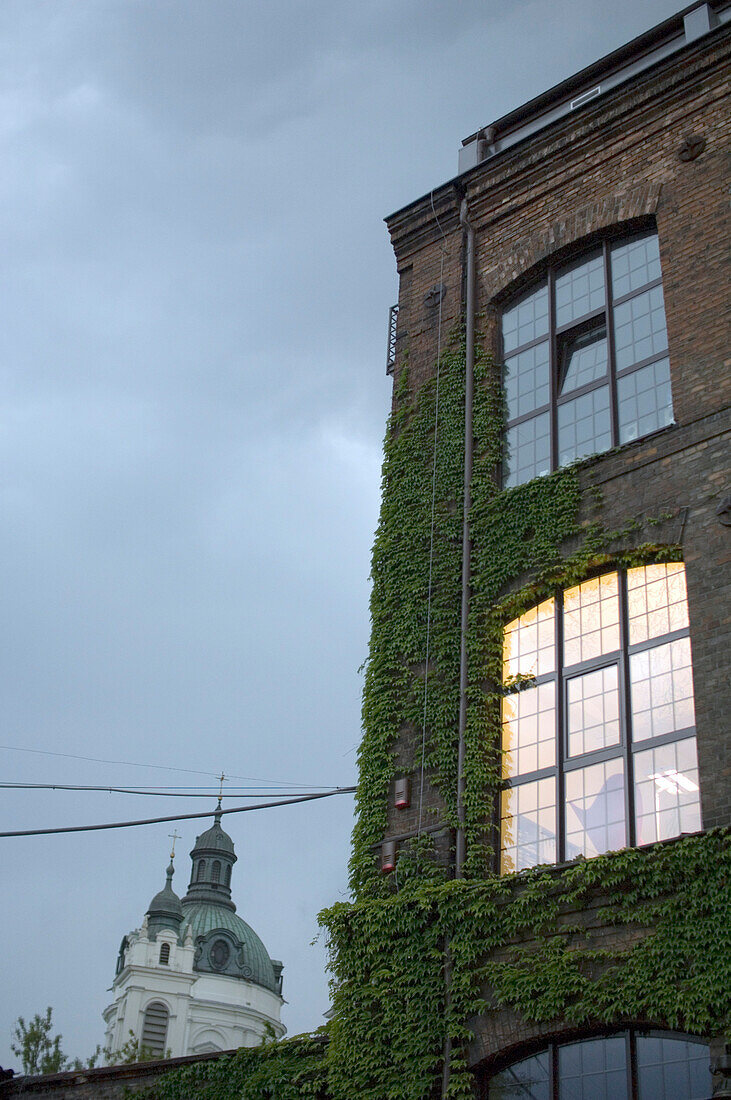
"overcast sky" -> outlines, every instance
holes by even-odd
[[[460,139],[675,12],[681,0],[362,0],[361,4],[315,0],[3,0],[0,4],[0,537],[1,693],[0,780],[46,783],[208,785],[216,773],[291,784],[348,785],[354,781],[363,663],[368,645],[369,552],[378,509],[381,445],[391,388],[384,372],[387,311],[397,295],[395,268],[382,217],[455,175]],[[20,1067],[9,1051],[12,1022],[51,1006],[68,1054],[87,1055],[100,1040],[119,942],[135,926],[164,880],[172,825],[0,842],[0,1064]],[[319,1026],[329,1002],[322,941],[312,945],[319,908],[346,897],[352,798],[340,796],[308,805],[226,819],[239,857],[231,886],[240,912],[284,965],[285,1019],[290,1034]],[[4,789],[0,830],[103,822],[209,808],[214,801]],[[198,823],[179,824],[176,891],[185,892]],[[109,765],[74,756],[157,766]]]

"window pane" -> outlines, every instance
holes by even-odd
[[[505,1069],[491,1078],[488,1090],[488,1100],[550,1100],[551,1095],[550,1082],[550,1058],[548,1050],[537,1055],[523,1060]]]
[[[666,350],[667,346],[667,337],[662,286],[657,286],[649,291],[639,294],[614,309],[616,368],[620,370]]]
[[[696,741],[692,736],[681,741],[636,753],[634,757],[635,777],[637,838],[639,844],[651,843],[677,836],[684,832],[696,832],[701,828]]]
[[[610,448],[612,444],[609,405],[609,390],[607,386],[602,387],[560,405],[558,409],[558,429],[559,465],[564,466],[579,458],[604,451]]]
[[[581,854],[589,857],[626,846],[624,786],[624,766],[622,760],[618,759],[584,768],[567,771],[565,777],[566,803],[566,860],[574,859]]]
[[[617,573],[608,573],[565,591],[564,596],[564,665],[569,666],[615,651],[619,649],[619,586]]]
[[[555,286],[556,302],[556,325],[560,327],[593,311],[605,307],[605,289],[603,257],[600,253],[589,260],[583,260],[573,265],[556,278]]]
[[[568,756],[575,756],[594,751],[620,742],[618,676],[618,669],[615,664],[568,680],[567,694]]]
[[[712,1085],[709,1048],[705,1044],[672,1038],[637,1036],[638,1100],[706,1100],[711,1095]]]
[[[538,476],[542,476],[550,472],[550,414],[544,413],[509,429],[507,433],[507,475],[505,481],[506,487],[522,484]]]
[[[632,737],[635,742],[693,727],[695,723],[690,638],[683,638],[630,655],[631,706],[632,710]]]
[[[502,329],[504,345],[504,351],[508,352],[548,333],[548,292],[546,283],[531,293],[515,306],[503,314]]]
[[[502,746],[504,751],[503,762],[503,778],[534,772],[540,769],[554,766],[556,739],[555,683],[549,682],[508,695],[503,700],[503,723]]]
[[[503,665],[503,674],[504,680],[517,676],[537,676],[555,671],[555,601],[550,599],[533,608],[507,625],[504,632]]]
[[[558,1052],[559,1086],[559,1100],[627,1100],[626,1042],[623,1035],[605,1039],[589,1040],[560,1047]]]
[[[505,383],[508,421],[528,413],[550,402],[549,345],[547,340],[533,347],[505,360]]]
[[[564,350],[562,363],[563,379],[560,393],[565,394],[605,377],[607,373],[607,350],[606,329],[603,324],[601,327],[579,336],[567,342]]]
[[[508,873],[541,864],[556,862],[556,826],[555,781],[553,777],[522,784],[503,790],[501,798],[501,836],[502,840],[501,873]]]
[[[629,622],[629,639],[630,645],[688,627],[688,616],[685,571],[682,562],[652,565],[627,570]]]
[[[619,432],[620,444],[641,437],[673,423],[673,409],[670,383],[669,360],[663,359],[621,377],[617,381]]]
[[[643,238],[614,246],[611,250],[611,263],[613,294],[615,300],[661,277],[658,237],[654,234]]]

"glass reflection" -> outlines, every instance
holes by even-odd
[[[673,732],[691,728],[695,722],[690,639],[685,637],[630,655],[631,698],[633,731],[633,738],[635,742]]]
[[[559,1047],[559,1095],[562,1100],[626,1100],[627,1090],[626,1041],[624,1036],[584,1041]]]
[[[695,738],[688,738],[681,741],[638,752],[634,755],[635,785],[635,803],[637,844],[647,844],[677,836],[684,832],[697,832],[701,827],[697,756]]]
[[[548,333],[548,286],[544,284],[523,299],[514,307],[503,314],[502,330],[504,350],[508,352]]]
[[[559,466],[564,466],[583,457],[604,451],[611,447],[611,429],[609,405],[609,386],[602,386],[572,400],[559,404],[558,414]]]
[[[508,420],[527,414],[549,403],[550,394],[549,355],[549,341],[544,341],[523,352],[506,359],[504,375]]]
[[[501,798],[501,834],[502,840],[501,873],[509,873],[540,864],[556,862],[556,830],[555,779],[549,778],[517,785],[503,791]]]
[[[656,233],[652,235],[615,246],[611,249],[611,261],[613,298],[618,299],[660,278],[661,274],[658,239]]]
[[[687,597],[684,565],[680,563],[650,565],[627,570],[629,637],[630,644],[634,644],[688,627]]]
[[[504,632],[503,675],[505,680],[517,676],[538,676],[555,671],[555,599],[550,599],[538,605],[507,625]]]
[[[505,486],[510,487],[522,484],[534,478],[548,474],[550,470],[550,413],[542,413],[509,429],[506,434],[506,467]]]
[[[674,422],[670,380],[669,359],[662,359],[619,378],[617,382],[618,415],[619,425],[619,443],[625,443],[658,430]]]
[[[619,649],[619,591],[618,576],[616,572],[594,578],[566,591],[564,595],[564,661],[567,667]]]
[[[604,262],[600,253],[588,260],[583,260],[558,275],[555,282],[556,314],[556,325],[561,327],[605,306],[605,297]]]
[[[550,1076],[550,1060],[548,1051],[544,1051],[539,1054],[516,1063],[492,1077],[489,1083],[488,1100],[550,1100],[551,1095]]]
[[[620,758],[606,762],[568,771],[565,776],[566,808],[566,860],[573,859],[582,854],[588,858],[626,845],[624,781],[624,763]]]
[[[563,363],[561,393],[565,394],[603,378],[607,372],[607,346],[605,325],[576,337],[567,343],[563,356]]]
[[[568,751],[570,756],[582,755],[618,743],[620,739],[618,678],[618,669],[615,664],[605,668],[572,678],[567,684],[568,726]]]
[[[615,307],[614,314],[615,348],[616,370],[619,371],[667,350],[667,336],[662,286],[656,286],[650,290],[639,294],[622,304]]]
[[[508,695],[503,700],[503,777],[508,777],[529,773],[555,765],[556,732],[555,683],[549,682]]]
[[[712,1081],[710,1070],[709,1048],[704,1044],[675,1038],[638,1036],[636,1043],[637,1049],[638,1100],[706,1100],[711,1095]]]

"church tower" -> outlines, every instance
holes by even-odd
[[[282,963],[270,958],[260,938],[238,915],[231,894],[232,869],[237,860],[231,837],[222,829],[220,802],[212,826],[197,838],[191,853],[191,875],[186,895],[181,900],[173,889],[173,852],[163,888],[153,897],[141,925],[122,939],[112,991],[113,1000],[103,1013],[106,1026],[105,1046],[117,1054],[133,1033],[139,1044],[162,1058],[256,1045],[273,1033],[279,1039],[286,1031],[280,1020],[282,997]]]

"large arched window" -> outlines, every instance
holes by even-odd
[[[220,862],[216,860],[212,863],[211,879],[212,883],[217,884],[220,882],[221,868]]]
[[[196,881],[200,882],[204,879],[205,871],[205,860],[200,860],[197,866]]]
[[[507,873],[535,865],[592,856],[618,848],[666,839],[701,828],[691,659],[684,566],[678,562],[607,572],[545,601],[507,625],[504,632],[503,773],[505,784],[501,799],[501,873]]]
[[[504,484],[513,487],[580,458],[648,434],[672,422],[673,416],[663,295],[657,234],[649,232],[597,245],[579,258],[551,267],[541,281],[503,312],[502,330],[507,416],[507,429]]]
[[[705,1043],[688,1037],[659,1032],[642,1033],[624,1032],[618,1034],[559,1045],[554,1044],[491,1075],[487,1085],[486,1100],[709,1100],[712,1086],[709,1049]]]
[[[168,1008],[162,1002],[154,1001],[147,1006],[144,1015],[141,1044],[150,1054],[160,1058],[165,1057],[167,1032],[169,1016]]]

